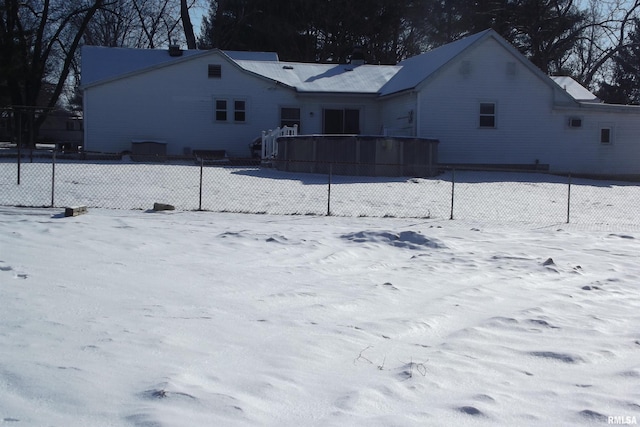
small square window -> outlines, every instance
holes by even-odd
[[[569,127],[574,128],[578,128],[582,127],[582,119],[579,117],[570,117],[568,123]]]

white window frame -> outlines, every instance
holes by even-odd
[[[233,122],[235,123],[242,124],[247,123],[248,109],[248,100],[243,98],[235,98],[232,100],[233,110]],[[242,102],[244,107],[243,109],[238,109],[236,102]],[[238,113],[243,113],[244,119],[238,121]]]
[[[478,104],[478,127],[481,129],[496,129],[498,125],[497,120],[497,108],[498,110],[497,102],[493,101],[480,101]],[[485,117],[489,117],[493,118],[493,126],[484,125],[482,124],[483,118],[487,118]],[[493,105],[493,113],[489,114],[490,113],[483,113],[483,105]]]
[[[213,98],[213,121],[216,123],[227,123],[244,124],[248,122],[249,101],[245,98],[235,98],[227,96],[217,96]],[[236,109],[236,102],[240,102],[244,103],[244,109]],[[244,120],[238,120],[237,118],[239,113],[244,113]],[[218,103],[220,102],[224,102],[224,108],[219,108]],[[219,114],[224,114],[224,119],[219,118]]]
[[[598,140],[601,145],[606,146],[612,145],[614,142],[615,131],[613,126],[609,124],[601,124],[598,128]],[[603,132],[606,131],[608,132],[607,138],[607,142],[603,140]]]
[[[301,128],[302,110],[300,106],[284,106],[280,106],[280,125],[281,127],[285,126],[289,126],[289,123],[291,123],[291,126],[298,124],[298,132]],[[298,110],[298,115],[297,119],[287,118],[283,117],[283,110],[285,109],[294,110]]]
[[[213,101],[214,117],[214,122],[219,123],[229,123],[229,99],[224,97],[215,97]],[[218,103],[220,102],[224,102],[224,108],[219,108]],[[224,113],[224,119],[219,118],[219,113]]]
[[[584,122],[584,121],[583,117],[579,116],[567,116],[566,126],[571,129],[578,129],[583,128]],[[579,121],[579,125],[574,125],[575,121]]]

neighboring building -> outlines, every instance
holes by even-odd
[[[58,144],[61,148],[73,151],[77,151],[79,147],[83,145],[83,120],[81,114],[75,112],[71,112],[63,110],[54,110],[48,113],[44,122],[39,129],[38,142],[52,142]]]
[[[23,131],[27,130],[26,127],[46,112],[46,117],[39,128],[35,142],[50,144],[54,143],[64,150],[77,151],[83,145],[83,122],[81,113],[57,109],[50,109],[43,107],[5,107],[0,110],[0,142],[11,142],[16,143],[19,139],[17,123],[20,121],[18,117],[22,117]],[[28,132],[23,132],[23,143],[28,143]]]
[[[487,30],[406,60],[394,66],[353,64],[319,64],[280,62],[274,53],[225,52],[218,50],[176,52],[93,47],[83,47],[83,68],[85,149],[91,151],[118,152],[130,150],[132,141],[153,141],[166,143],[166,154],[183,154],[195,150],[226,150],[231,157],[248,157],[250,142],[263,131],[283,125],[297,124],[301,134],[351,134],[413,136],[439,139],[438,156],[440,163],[550,167],[550,171],[611,175],[640,175],[640,107],[603,104],[590,92],[568,77],[548,77],[494,31]]]

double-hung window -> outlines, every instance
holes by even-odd
[[[227,122],[232,121],[235,123],[245,123],[247,120],[247,101],[243,99],[215,98],[214,101],[214,117],[216,122]]]
[[[300,108],[286,107],[282,107],[280,111],[281,111],[281,118],[280,123],[281,127],[287,126],[292,127],[296,124],[298,127],[298,132],[300,132],[300,127],[301,119]]]
[[[237,122],[242,123],[246,121],[246,101],[237,99],[233,101],[234,105],[234,122]]]
[[[480,128],[496,128],[496,104],[492,102],[481,102],[479,108],[479,124]]]
[[[215,99],[214,104],[215,102],[215,120],[218,122],[226,122],[227,120],[227,107],[228,101],[225,99]]]

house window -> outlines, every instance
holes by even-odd
[[[280,114],[281,117],[280,126],[283,127],[285,126],[292,127],[296,124],[298,127],[298,132],[300,132],[301,117],[299,108],[295,108],[283,107]]]
[[[234,100],[234,121],[237,122],[245,122],[246,120],[246,101],[242,100]]]
[[[216,99],[215,102],[215,120],[218,121],[227,121],[227,100],[225,99]]]
[[[479,124],[481,128],[496,128],[496,107],[495,103],[480,103],[480,107]]]
[[[603,144],[610,144],[612,143],[613,135],[612,128],[610,127],[602,127],[600,130],[600,143]]]
[[[69,131],[73,131],[82,130],[82,121],[80,120],[67,120],[66,125],[66,130]]]
[[[359,123],[360,113],[358,109],[323,109],[323,132],[326,134],[360,134],[360,127]]]
[[[568,126],[571,128],[578,128],[582,127],[582,118],[578,117],[570,117],[568,120]]]
[[[208,67],[208,77],[211,78],[221,78],[221,65],[219,64],[209,64]]]

